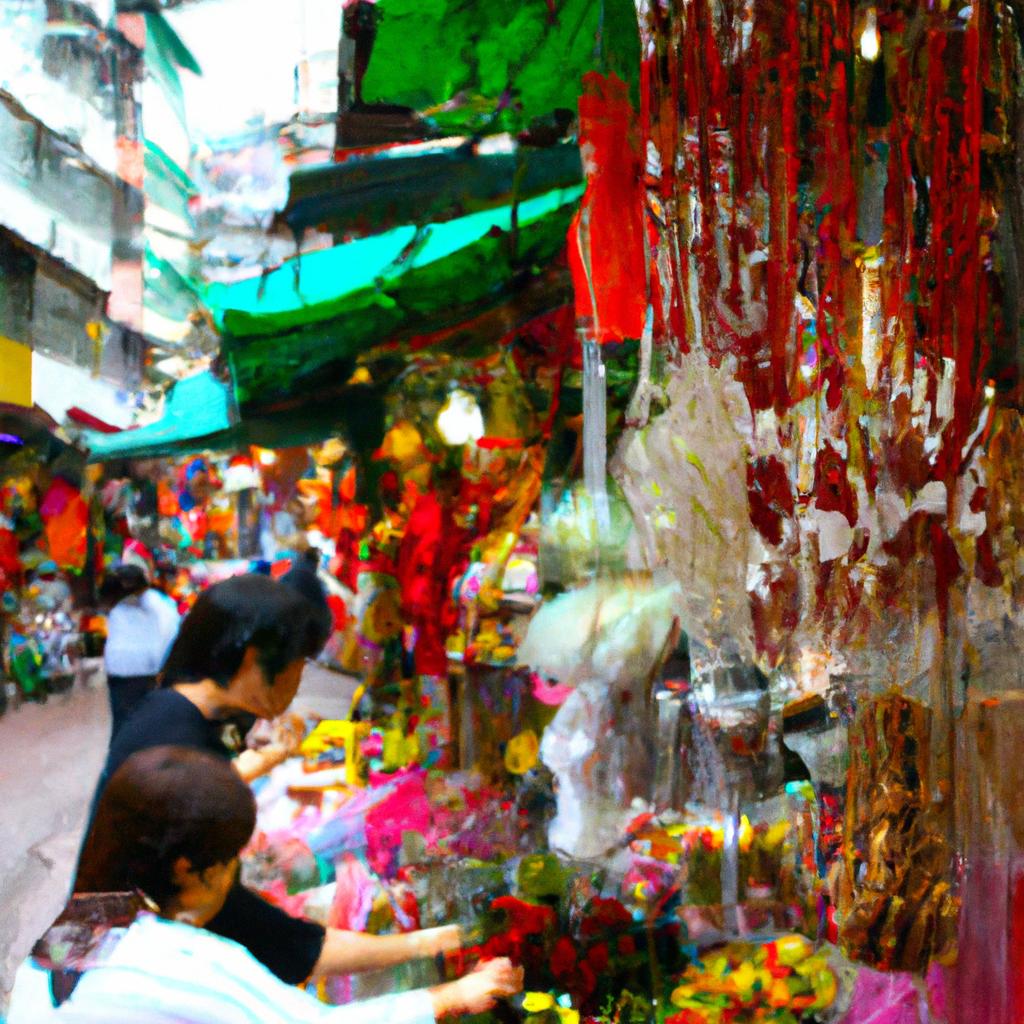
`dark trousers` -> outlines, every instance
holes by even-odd
[[[157,679],[155,675],[139,676],[120,676],[112,675],[107,678],[112,719],[111,737],[116,736],[118,729],[130,716],[146,695],[157,687]]]

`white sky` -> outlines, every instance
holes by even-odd
[[[305,58],[318,57],[317,66],[325,72],[317,104],[328,103],[326,110],[333,110],[336,93],[335,74],[342,5],[340,0],[209,0],[170,11],[167,18],[193,53],[204,73],[201,77],[182,72],[190,131],[195,143],[237,133],[254,116],[269,123],[286,121],[296,110],[294,68]]]

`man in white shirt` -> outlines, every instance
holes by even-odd
[[[141,701],[157,684],[157,675],[177,634],[180,620],[175,604],[169,597],[150,587],[144,571],[136,565],[123,565],[113,569],[104,584],[102,596],[113,605],[107,617],[107,640],[105,650],[105,664],[110,696],[113,736]]]

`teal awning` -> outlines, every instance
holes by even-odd
[[[416,272],[429,271],[499,232],[531,234],[530,229],[558,213],[566,223],[583,191],[581,185],[546,193],[513,206],[507,205],[441,223],[424,226],[407,225],[328,249],[303,255],[262,276],[228,284],[213,283],[205,291],[205,302],[219,326],[234,339],[271,334],[370,309],[390,309],[396,302],[391,292],[420,277]],[[449,292],[424,298],[429,305],[454,305],[475,289],[475,281],[464,277],[448,280]],[[481,278],[487,278],[488,267],[480,265]],[[375,344],[387,339],[376,337]]]
[[[158,421],[136,428],[113,433],[87,432],[82,439],[89,449],[89,461],[98,462],[116,459],[146,458],[163,456],[180,452],[232,447],[233,431],[237,422],[230,385],[222,382],[211,372],[207,371],[176,382],[167,395],[163,414]]]
[[[338,393],[321,400],[311,400],[239,419],[234,413],[231,389],[208,371],[177,382],[168,394],[164,412],[159,421],[137,428],[108,434],[92,431],[85,432],[81,442],[89,448],[88,462],[103,462],[194,454],[206,451],[221,452],[242,450],[251,445],[278,448],[317,443],[331,436],[342,436],[361,450],[372,451],[383,436],[384,406],[381,392],[372,386],[356,385],[339,389]]]
[[[282,400],[319,395],[346,382],[360,354],[398,340],[452,329],[498,307],[515,307],[549,271],[565,247],[567,232],[582,186],[557,190],[520,203],[421,228],[406,226],[302,257],[257,280],[208,288],[205,298],[225,330],[222,349],[231,367],[240,408],[244,416]],[[571,294],[567,284],[555,305],[569,301]]]

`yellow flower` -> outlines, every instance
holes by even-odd
[[[738,844],[740,851],[745,852],[749,851],[753,841],[754,833],[750,820],[746,815],[742,815],[741,818],[738,833]]]
[[[770,1007],[782,1009],[788,1006],[792,997],[789,988],[783,979],[774,979],[772,984],[768,992],[768,1003]]]
[[[705,967],[708,975],[719,978],[725,975],[729,967],[728,957],[723,955],[709,957],[705,962]]]
[[[549,1009],[555,1006],[555,999],[549,994],[541,992],[530,992],[525,995],[523,1002],[523,1008],[530,1013],[538,1013]]]
[[[825,1009],[832,1005],[836,998],[838,989],[836,976],[829,967],[814,976],[813,984],[816,997],[815,1002],[809,1007],[811,1011]]]
[[[784,841],[789,831],[790,826],[788,821],[780,821],[767,830],[763,839],[763,844],[766,849],[770,851],[774,849]]]
[[[824,954],[820,953],[813,956],[809,957],[801,963],[795,965],[794,970],[797,975],[806,978],[810,978],[820,972],[828,969],[828,962],[827,958]]]
[[[690,984],[684,984],[675,988],[671,996],[671,1001],[677,1006],[683,1007],[688,1000],[692,999],[695,995],[697,990],[697,986]]]
[[[783,936],[776,940],[778,962],[783,965],[792,967],[812,954],[813,947],[809,940],[797,933]]]
[[[508,741],[504,757],[506,769],[513,774],[524,774],[536,765],[539,754],[539,741],[535,732],[528,728]]]
[[[739,967],[731,973],[730,978],[738,994],[742,997],[747,997],[753,990],[757,977],[756,973],[752,964],[748,961],[743,961]]]
[[[424,449],[422,436],[415,426],[406,421],[401,421],[390,429],[385,436],[381,449],[381,456],[392,460],[403,467],[419,459]]]

